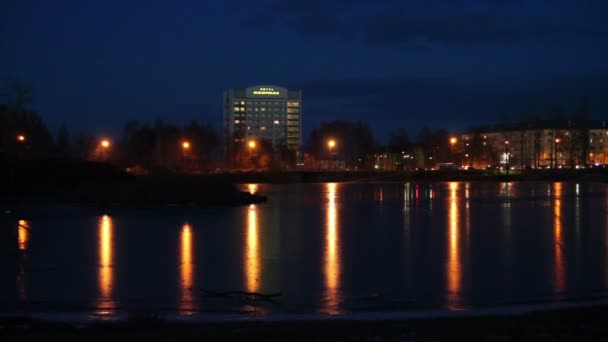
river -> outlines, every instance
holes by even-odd
[[[366,313],[469,310],[604,299],[608,285],[608,185],[596,183],[543,182],[447,182],[443,183],[329,183],[276,185],[262,184],[243,184],[244,190],[269,196],[266,203],[232,208],[94,211],[60,206],[37,208],[35,216],[0,220],[0,313],[11,315],[48,315],[75,314],[90,318],[112,318],[141,312],[184,317],[216,316],[331,315]]]

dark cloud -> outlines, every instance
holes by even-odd
[[[447,44],[498,43],[508,43],[522,41],[532,41],[551,38],[580,37],[591,39],[606,38],[608,31],[604,22],[608,8],[607,2],[592,0],[573,1],[567,0],[559,0],[548,3],[539,1],[505,1],[501,0],[483,1],[455,1],[437,0],[425,1],[424,6],[417,5],[403,1],[341,1],[298,0],[294,1],[266,1],[262,11],[250,13],[245,20],[247,27],[255,29],[279,28],[315,37],[333,38],[370,43],[390,45],[423,42]]]

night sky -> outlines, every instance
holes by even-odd
[[[219,129],[222,115],[222,94],[226,88],[269,84],[303,89],[305,135],[321,122],[339,119],[369,120],[380,142],[393,127],[407,127],[413,135],[421,126],[463,128],[474,122],[487,123],[526,113],[547,114],[556,104],[573,111],[585,97],[592,117],[608,119],[608,0],[436,0],[414,1],[337,0],[245,1],[54,1],[4,0],[0,2],[0,80],[21,79],[34,87],[35,106],[54,132],[62,121],[73,131],[119,134],[126,119],[153,120],[158,118],[182,124],[193,119],[213,122]]]

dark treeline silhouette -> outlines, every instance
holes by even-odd
[[[219,167],[222,159],[221,142],[219,135],[210,123],[203,124],[193,121],[182,127],[158,120],[153,123],[141,123],[135,120],[131,120],[126,123],[112,159],[121,164],[125,165],[140,166],[146,169],[184,170],[195,171],[208,171]],[[183,144],[187,143],[187,149]]]
[[[10,81],[3,87],[1,92],[0,113],[0,154],[9,157],[22,156],[26,155],[40,157],[51,155],[56,152],[54,146],[51,134],[41,117],[34,111],[30,107],[33,101],[31,88],[27,84],[17,81]]]
[[[311,132],[307,145],[307,152],[318,159],[325,159],[329,158],[331,153],[346,161],[347,165],[361,167],[365,167],[369,166],[366,157],[375,152],[377,146],[372,130],[366,122],[359,121],[355,122],[341,121],[332,121],[334,122],[323,123]],[[330,150],[328,144],[329,140],[334,140],[337,144]]]
[[[372,169],[412,170],[418,168],[431,168],[442,162],[454,162],[460,165],[498,165],[505,152],[509,152],[508,164],[537,167],[586,165],[593,154],[607,156],[603,143],[608,137],[595,137],[590,131],[606,126],[589,119],[586,102],[582,101],[577,110],[567,113],[555,106],[545,117],[521,113],[514,119],[504,115],[500,124],[475,126],[459,133],[442,128],[434,130],[423,128],[411,136],[407,129],[398,127],[392,130],[385,145],[378,143],[369,124],[363,121],[335,121],[323,123],[311,131],[301,154],[313,160],[340,160],[347,168]],[[119,137],[109,140],[107,146],[102,145],[103,137],[71,132],[64,123],[53,136],[39,114],[32,110],[33,97],[31,88],[23,82],[10,81],[2,89],[0,100],[0,159],[22,159],[63,158],[106,162],[138,172],[207,172],[220,169],[243,168],[284,169],[296,166],[295,154],[273,148],[269,142],[261,140],[253,152],[245,148],[230,159],[223,155],[223,141],[211,123],[191,122],[183,126],[159,120],[149,122],[127,121]],[[451,143],[453,137],[458,137],[458,143]],[[335,146],[329,147],[329,140],[335,141]],[[460,141],[466,132],[466,142]],[[506,140],[512,143],[505,147]],[[485,135],[491,135],[492,141]]]

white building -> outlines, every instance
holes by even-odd
[[[275,150],[286,148],[299,154],[302,143],[302,114],[301,91],[289,90],[285,88],[271,85],[262,85],[241,89],[230,89],[224,93],[224,128],[225,150],[227,155],[231,156],[242,151],[246,151],[248,142],[255,141],[258,145],[263,140],[270,142]]]

